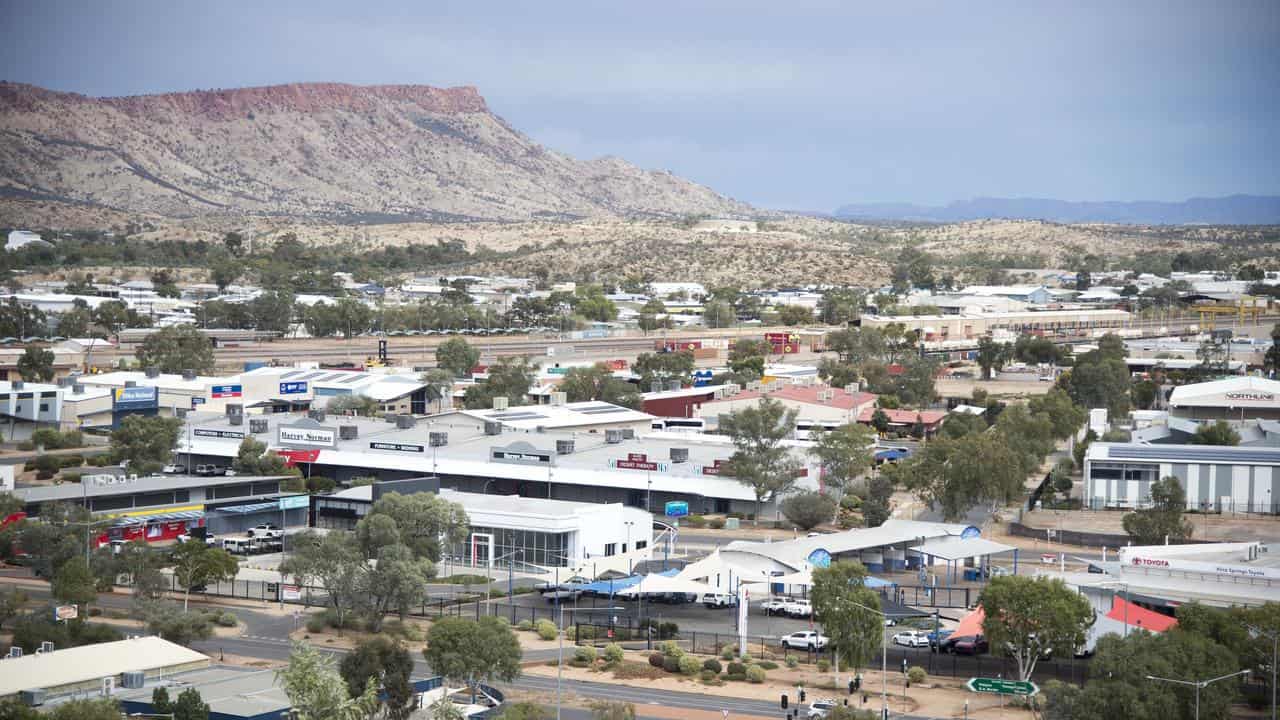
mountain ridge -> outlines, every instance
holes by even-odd
[[[308,83],[100,98],[9,82],[0,85],[0,195],[180,218],[230,214],[336,219],[496,220],[515,221],[541,218],[729,216],[750,216],[755,209],[665,171],[644,170],[614,157],[578,160],[540,145],[492,112],[476,87],[437,88],[424,85],[352,85],[340,83]]]
[[[1197,197],[1178,202],[1150,201],[1066,201],[1048,198],[998,198],[982,197],[953,202],[944,206],[925,206],[906,203],[872,203],[843,205],[833,213],[839,219],[867,219],[938,222],[959,222],[987,219],[1040,220],[1063,223],[1103,223],[1169,225],[1210,224],[1270,225],[1280,223],[1280,196],[1238,194],[1219,197]]]

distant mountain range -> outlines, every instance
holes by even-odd
[[[1191,224],[1224,224],[1261,225],[1280,224],[1280,196],[1233,195],[1219,198],[1194,198],[1179,202],[1138,201],[1134,202],[1074,202],[1051,199],[1023,198],[977,198],[936,207],[900,203],[852,204],[839,207],[834,214],[842,219],[954,222],[984,219],[1034,219],[1065,223],[1104,223],[1170,225]]]

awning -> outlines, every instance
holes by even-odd
[[[206,514],[201,510],[185,510],[152,514],[142,517],[135,516],[119,518],[112,526],[119,527],[144,524],[151,522],[161,522],[183,520],[198,520]]]
[[[676,577],[657,574],[647,575],[639,582],[618,593],[622,595],[680,594],[680,593],[697,595],[715,592],[713,588],[706,584]]]
[[[958,638],[975,636],[983,633],[983,623],[985,619],[985,613],[982,607],[978,606],[976,609],[961,619],[951,636]]]
[[[577,585],[566,585],[566,587],[585,592],[600,594],[616,593],[640,583],[644,576],[634,575],[613,580],[599,581]],[[672,568],[656,574],[667,577],[674,577],[681,571],[677,568]]]
[[[1014,547],[979,537],[965,538],[952,536],[929,540],[921,545],[915,546],[910,549],[919,553],[949,561],[980,557],[1012,551]]]
[[[275,501],[223,507],[216,508],[210,512],[215,512],[244,515],[254,513],[275,509],[279,510],[280,504]]]
[[[1147,609],[1130,602],[1117,595],[1112,598],[1112,608],[1105,617],[1133,626],[1154,632],[1164,632],[1178,624],[1176,619]]]

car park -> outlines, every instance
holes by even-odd
[[[939,629],[940,630],[931,631],[926,635],[931,649],[937,650],[939,645],[947,640],[955,631]]]
[[[184,543],[193,540],[193,539],[199,542],[200,538],[194,536],[189,533],[185,533],[178,536],[176,540],[180,543]],[[206,545],[216,547],[220,545],[220,541],[212,535],[206,535],[202,538]]]
[[[576,601],[583,593],[579,590],[562,588],[562,589],[551,590],[541,593],[542,597],[549,603],[566,602]]]
[[[186,466],[182,464],[170,464],[164,466],[162,470],[163,474],[185,474],[187,470]]]
[[[960,638],[953,642],[950,650],[953,654],[964,655],[974,655],[986,653],[989,650],[988,641],[981,635]]]
[[[925,633],[915,630],[906,630],[892,635],[892,642],[897,645],[901,645],[909,647],[925,647],[929,645],[929,640]]]
[[[785,649],[794,649],[819,651],[825,649],[829,641],[827,637],[822,635],[815,631],[800,631],[784,636],[780,639],[781,646]]]

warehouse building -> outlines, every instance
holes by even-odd
[[[1142,507],[1149,504],[1151,483],[1165,477],[1175,477],[1186,491],[1186,509],[1216,512],[1280,514],[1280,448],[1197,445],[1179,445],[1095,442],[1089,446],[1084,463],[1084,498],[1092,509]]]
[[[1091,336],[1126,326],[1132,320],[1129,312],[1113,309],[1074,309],[951,315],[905,316],[863,316],[860,323],[864,327],[884,328],[893,324],[903,325],[909,331],[920,331],[925,341],[974,340],[999,330],[1015,333],[1048,333],[1064,335]]]
[[[93,644],[65,649],[51,648],[47,651],[0,659],[0,700],[13,698],[26,705],[34,707],[68,696],[95,696],[111,694],[115,688],[141,687],[145,679],[208,667],[210,659],[203,654],[155,636],[143,636],[119,641]]]
[[[1170,412],[1173,417],[1197,420],[1248,420],[1253,419],[1280,420],[1280,382],[1256,376],[1243,376],[1175,387],[1168,400]]]

